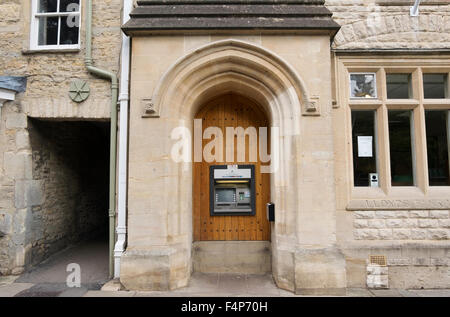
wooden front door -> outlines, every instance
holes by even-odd
[[[224,137],[223,146],[223,152],[224,162],[216,162],[208,163],[204,161],[194,163],[193,174],[193,215],[194,241],[270,241],[270,226],[266,216],[266,205],[270,200],[270,174],[260,172],[261,163],[258,150],[258,162],[249,162],[249,138],[246,137],[245,148],[245,162],[237,162],[236,149],[237,145],[236,136],[234,144],[235,148],[234,162],[225,162],[227,145],[226,138],[226,127],[241,127],[245,129],[249,127],[255,127],[259,134],[259,127],[269,127],[267,119],[260,106],[248,99],[234,94],[228,94],[219,97],[207,103],[196,115],[196,119],[202,119],[202,127],[203,131],[209,127],[217,127],[221,129]],[[228,165],[234,164],[238,165],[255,164],[255,185],[256,214],[252,216],[210,216],[210,196],[209,192],[210,170],[210,165]],[[203,140],[203,148],[207,144],[212,140]]]

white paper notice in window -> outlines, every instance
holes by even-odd
[[[358,136],[358,157],[373,157],[373,137],[371,136]]]

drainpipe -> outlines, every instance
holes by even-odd
[[[114,250],[114,278],[120,278],[120,270],[121,258],[125,250],[127,229],[126,225],[127,205],[127,170],[128,140],[128,117],[129,95],[130,52],[130,38],[123,33],[122,34],[121,71],[119,103],[120,101],[119,136],[118,187],[118,196],[117,233],[117,241]],[[123,25],[130,19],[129,15],[133,6],[133,0],[123,0]]]
[[[4,103],[8,101],[14,101],[15,99],[16,92],[11,90],[8,90],[0,88],[0,119],[1,121],[2,108]]]
[[[110,145],[110,171],[109,194],[109,270],[110,278],[113,278],[114,264],[113,255],[115,240],[115,203],[116,181],[116,158],[117,136],[117,111],[118,89],[118,78],[113,72],[107,71],[93,66],[92,53],[92,0],[87,0],[86,33],[86,51],[85,64],[88,71],[92,74],[111,81],[111,96]]]
[[[411,17],[415,17],[419,16],[419,7],[421,0],[415,0],[414,6],[410,7],[410,15]]]

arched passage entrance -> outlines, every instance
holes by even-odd
[[[207,101],[194,118],[202,120],[202,136],[208,128],[220,128],[224,137],[222,145],[223,161],[206,162],[204,157],[201,162],[194,162],[193,173],[193,226],[194,241],[270,241],[270,226],[265,213],[265,206],[270,200],[270,174],[261,172],[261,163],[258,141],[256,145],[250,135],[246,135],[244,144],[237,142],[238,134],[233,133],[232,140],[228,139],[227,129],[232,128],[235,132],[237,127],[258,134],[256,140],[259,140],[259,128],[267,128],[269,124],[267,117],[259,105],[250,99],[237,94],[228,93]],[[255,167],[255,213],[250,215],[235,215],[231,214],[221,215],[211,215],[210,208],[210,200],[215,197],[210,197],[211,176],[210,171],[211,166],[224,164],[231,165],[251,165]],[[229,161],[225,154],[231,145],[233,154],[233,158]],[[238,157],[238,146],[245,155],[244,160]],[[211,140],[203,139],[203,150]],[[253,156],[256,152],[256,162]],[[241,196],[242,202],[246,198]],[[229,191],[233,192],[230,186]]]

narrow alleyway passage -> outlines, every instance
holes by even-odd
[[[17,279],[14,284],[28,286],[32,286],[14,295],[21,297],[54,296],[81,296],[89,290],[99,290],[108,280],[109,267],[108,260],[108,241],[103,239],[98,239],[85,242],[75,246],[70,247],[58,253],[51,257],[46,261],[37,266]],[[73,263],[79,264],[81,269],[81,288],[68,288],[66,282],[68,275],[72,272],[67,272],[67,266]]]

